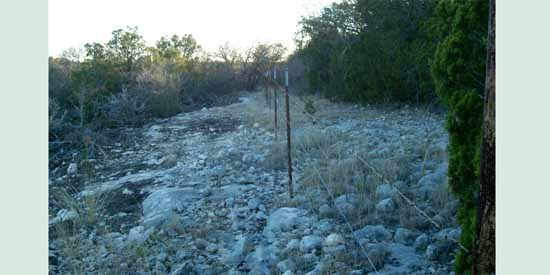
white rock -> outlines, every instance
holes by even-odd
[[[145,230],[144,226],[136,226],[129,231],[128,238],[127,238],[129,242],[132,242],[138,244],[143,244],[149,237],[152,232],[152,229],[145,231]]]
[[[278,251],[274,251],[274,246],[269,246],[265,247],[260,245],[260,246],[255,247],[255,250],[247,256],[245,261],[251,270],[249,274],[271,274],[276,265],[277,261],[277,257],[275,255]]]
[[[144,221],[144,225],[148,228],[153,226],[160,225],[172,220],[175,211],[185,209],[194,201],[200,198],[198,191],[192,188],[165,188],[163,189],[159,189],[153,192],[144,200],[142,204]]]
[[[72,163],[68,166],[67,170],[67,174],[75,174],[77,171],[77,165],[76,163]]]
[[[435,234],[434,239],[441,241],[451,241],[456,242],[459,240],[461,233],[461,229],[459,228],[447,228],[442,230]]]
[[[376,189],[376,194],[379,198],[384,199],[392,197],[395,193],[396,191],[394,187],[393,187],[389,184],[380,184]]]
[[[393,202],[392,198],[388,198],[379,202],[376,206],[376,210],[382,212],[387,212],[391,211],[395,209],[395,205]]]
[[[216,253],[214,252],[218,251],[218,246],[214,245],[216,244],[211,243],[206,247],[206,251],[210,252],[211,253]]]
[[[69,211],[65,209],[63,209],[58,212],[58,215],[61,219],[61,221],[68,221],[77,219],[79,216],[77,212],[73,210]]]
[[[254,246],[252,242],[248,237],[244,236],[240,236],[240,238],[234,245],[230,253],[225,256],[225,262],[231,264],[236,264],[242,261],[246,257],[249,252],[253,250]]]
[[[255,216],[257,220],[267,220],[268,217],[265,215],[263,211],[259,211],[256,215],[257,216]]]
[[[438,189],[438,185],[447,184],[447,173],[448,171],[447,164],[441,164],[435,172],[427,174],[420,179],[418,183],[419,191],[419,196],[429,197]]]
[[[413,245],[416,250],[420,250],[421,251],[425,249],[426,249],[429,240],[427,235],[425,234],[421,234],[421,235],[417,237]]]
[[[429,260],[436,260],[438,258],[438,254],[437,247],[434,245],[429,245],[426,250],[426,258]]]
[[[374,242],[389,240],[392,238],[392,234],[382,225],[367,225],[365,227],[354,232],[355,236],[361,240],[361,241]]]
[[[248,208],[252,210],[256,210],[259,209],[260,203],[259,199],[253,198],[249,200],[247,204]]]
[[[294,262],[289,258],[278,263],[277,266],[278,271],[282,273],[296,269],[296,266]]]
[[[77,212],[73,210],[62,209],[60,210],[59,210],[56,216],[56,217],[49,221],[49,225],[52,225],[61,222],[69,221],[77,219],[79,216]]]
[[[303,252],[308,253],[314,250],[317,250],[321,248],[322,242],[323,240],[318,236],[313,235],[309,235],[304,237],[300,243],[300,248]]]
[[[286,249],[289,250],[298,250],[300,247],[300,241],[296,239],[294,239],[290,240],[287,244]]]
[[[263,234],[270,239],[275,238],[280,235],[281,232],[285,232],[300,228],[307,228],[313,223],[314,219],[306,215],[308,212],[302,209],[294,208],[284,207],[276,210],[269,215],[268,219],[267,224],[264,229]]]
[[[333,233],[331,234],[325,238],[323,245],[326,246],[335,246],[339,245],[344,244],[344,240],[342,236],[341,235],[336,233]]]
[[[338,197],[334,200],[335,207],[344,213],[344,215],[348,216],[353,215],[357,208],[356,207],[359,201],[358,197],[357,196],[352,194],[347,194],[349,195],[342,195]]]

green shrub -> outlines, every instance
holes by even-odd
[[[437,4],[431,26],[435,38],[438,42],[432,66],[432,74],[437,92],[448,108],[447,125],[449,132],[449,186],[459,200],[458,221],[462,228],[461,244],[469,251],[473,251],[475,235],[476,197],[479,187],[479,154],[481,138],[483,103],[482,99],[484,88],[487,27],[488,17],[488,1],[451,1],[441,0]],[[471,272],[471,256],[466,250],[459,250],[455,264],[457,274],[467,274]]]

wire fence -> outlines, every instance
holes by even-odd
[[[292,177],[291,137],[290,112],[291,105],[288,92],[288,69],[284,68],[284,86],[277,82],[277,68],[275,67],[262,74],[258,74],[264,78],[264,87],[266,95],[266,104],[271,110],[271,103],[273,103],[274,132],[277,140],[278,126],[278,93],[284,90],[286,116],[287,154],[288,164],[287,162],[288,176],[288,190],[291,200],[293,196]],[[411,199],[407,196],[385,176],[366,160],[357,154],[354,157],[366,166],[370,171],[374,175],[393,188],[402,199],[420,215],[432,224],[436,228],[440,230],[442,226],[423,210]],[[361,252],[367,260],[369,265],[376,274],[382,274],[376,267],[363,244],[357,236],[349,219],[338,205],[334,204],[338,214],[342,219],[354,240],[359,246]],[[324,179],[318,167],[315,167],[316,171],[316,175],[319,179],[320,186],[327,194],[334,203],[335,195],[331,192],[330,188]],[[319,119],[309,113],[303,113],[311,120],[320,123]],[[448,236],[449,239],[457,243],[460,248],[468,252],[470,251],[462,245],[455,239]],[[422,174],[424,171],[424,162],[422,165]],[[293,107],[297,107],[294,103]]]
[[[274,118],[275,132],[277,136],[277,127],[278,123],[277,110],[278,99],[277,93],[279,89],[279,91],[284,90],[285,98],[286,127],[287,143],[287,159],[288,181],[288,192],[291,199],[293,198],[293,184],[292,169],[291,136],[290,113],[290,103],[288,85],[288,68],[285,67],[283,71],[284,73],[284,86],[283,86],[277,82],[277,67],[274,67],[273,70],[267,70],[264,75],[258,69],[258,76],[262,77],[264,78],[266,98],[266,105],[271,107],[270,99],[269,90],[273,90],[274,110]]]

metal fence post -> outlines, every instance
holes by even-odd
[[[277,99],[278,89],[275,89],[273,94],[274,102],[274,127],[275,137],[277,141],[278,139],[278,117],[277,110],[278,104]]]
[[[265,73],[264,86],[264,92],[266,104],[270,109],[269,94],[269,80],[268,82],[269,76],[269,71],[268,69]]]
[[[288,83],[288,67],[285,67],[284,71],[285,87],[285,95],[286,115],[287,137],[287,141],[288,163],[288,185],[289,195],[291,199],[293,198],[292,175],[292,171],[291,148],[291,139],[290,116],[289,104]]]

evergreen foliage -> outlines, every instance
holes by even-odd
[[[458,213],[458,221],[462,226],[461,244],[470,251],[474,249],[477,195],[479,188],[480,149],[484,91],[488,12],[488,1],[446,1],[438,1],[431,24],[435,36],[438,41],[432,66],[432,74],[437,93],[441,97],[448,108],[447,125],[450,137],[449,146],[449,185],[460,201],[460,207]],[[472,263],[471,254],[461,249],[454,264],[457,274],[470,274]]]
[[[429,61],[433,54],[434,42],[429,39],[426,24],[432,13],[434,1],[390,1],[378,0],[374,1],[358,0],[334,4],[324,9],[320,15],[303,19],[301,23],[302,28],[298,40],[299,49],[297,55],[302,57],[306,66],[306,76],[309,82],[310,92],[320,91],[325,96],[348,100],[360,100],[364,102],[414,102],[418,103],[429,102],[435,98],[434,88],[430,76]]]

